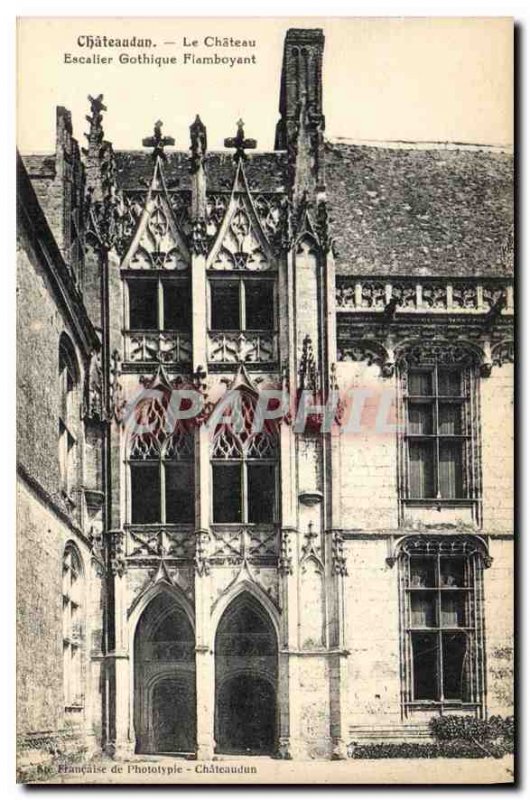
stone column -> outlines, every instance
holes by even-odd
[[[210,487],[209,470],[209,440],[207,430],[202,426],[198,433],[198,453],[197,458],[198,476],[198,520],[199,526],[196,531],[195,581],[196,657],[197,729],[197,759],[208,760],[213,757],[214,748],[215,678],[215,669],[213,647],[213,633],[210,622],[211,590],[208,559],[210,536],[208,524],[209,520]]]
[[[209,436],[202,424],[198,430],[196,444],[196,537],[195,564],[196,678],[197,713],[197,759],[208,760],[213,757],[214,748],[215,670],[210,619],[211,594],[208,559],[211,487],[210,480]],[[207,359],[207,302],[206,255],[207,251],[206,232],[206,178],[204,170],[204,158],[206,151],[206,129],[198,116],[190,127],[191,145],[190,169],[191,173],[192,257],[193,359],[196,370],[200,367],[206,377]]]
[[[114,758],[126,758],[134,752],[135,739],[129,714],[130,710],[130,670],[127,613],[125,544],[125,533],[121,530],[113,530],[108,532],[110,539],[110,553],[109,566],[112,577],[114,589],[114,646],[107,656],[108,667],[113,675],[114,699],[114,729],[109,751]]]

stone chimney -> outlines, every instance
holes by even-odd
[[[281,117],[277,125],[275,145],[275,149],[287,149],[292,140],[296,137],[301,105],[304,94],[308,117],[324,131],[325,120],[322,108],[322,67],[324,44],[324,35],[322,29],[289,29],[285,37],[281,82],[279,108]]]

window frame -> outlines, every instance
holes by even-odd
[[[58,440],[59,476],[61,491],[71,504],[76,505],[73,495],[78,483],[78,459],[80,408],[79,397],[79,371],[71,342],[63,334],[59,344],[59,395]]]
[[[483,579],[483,570],[491,564],[485,545],[477,536],[453,536],[447,535],[406,536],[398,546],[399,591],[400,599],[400,637],[402,697],[402,716],[406,717],[416,711],[435,709],[442,713],[447,710],[463,709],[484,717],[485,711],[485,639]],[[464,658],[468,672],[467,697],[456,698],[445,696],[444,680],[447,676],[444,670],[444,637],[460,633],[466,639],[466,654]],[[415,690],[415,658],[413,644],[414,637],[422,634],[434,638],[436,650],[436,698],[417,698]],[[420,625],[413,622],[412,597],[425,592],[435,595],[435,605],[437,617],[432,625]],[[444,625],[441,616],[443,597],[448,594],[464,594],[465,625]],[[435,561],[435,586],[413,586],[411,580],[411,559],[416,558]],[[444,587],[440,579],[442,561],[464,561],[464,586]]]
[[[275,275],[265,274],[253,275],[246,273],[231,273],[220,275],[208,274],[208,306],[207,310],[208,328],[209,333],[226,333],[238,331],[253,333],[274,333],[277,329],[277,312],[276,279]],[[213,328],[213,295],[212,288],[214,284],[237,284],[239,291],[239,318],[240,324],[238,328]],[[266,328],[247,328],[246,288],[245,283],[271,284],[272,313],[270,326]]]
[[[277,429],[265,429],[254,433],[252,428],[257,400],[257,396],[245,391],[240,391],[240,404],[233,407],[231,417],[233,430],[221,423],[212,440],[210,451],[210,478],[211,484],[210,515],[211,525],[275,526],[279,518],[279,438]],[[214,517],[215,505],[215,494],[214,477],[215,469],[231,465],[240,465],[240,494],[241,520],[230,522],[216,521]],[[271,520],[267,522],[249,522],[249,467],[254,465],[270,466],[273,470],[273,489],[274,495]],[[248,455],[260,436],[267,437],[270,452],[263,456],[260,452]],[[227,436],[231,448],[229,453],[221,456],[215,454],[220,438]],[[236,433],[236,421],[243,425]]]
[[[182,286],[189,292],[191,305],[191,284],[189,275],[163,273],[152,271],[141,274],[137,271],[130,270],[122,275],[124,286],[124,310],[125,332],[130,333],[149,333],[192,334],[192,317],[191,312],[188,327],[172,328],[165,327],[165,302],[164,289],[165,285]],[[130,289],[132,282],[139,284],[144,281],[156,284],[156,292],[157,302],[156,315],[158,328],[131,328]]]
[[[63,633],[62,637],[63,647],[63,682],[64,704],[65,710],[78,711],[84,708],[84,667],[83,660],[84,656],[85,604],[85,577],[81,557],[77,548],[72,542],[68,542],[64,548],[62,560],[62,615]],[[68,575],[68,587],[64,586]],[[80,633],[75,632],[76,625]],[[78,621],[74,622],[74,616]]]
[[[277,524],[278,520],[278,463],[277,459],[260,459],[256,458],[246,459],[243,454],[239,459],[232,459],[210,458],[211,485],[212,487],[211,496],[211,519],[213,525],[240,525],[271,526]],[[214,467],[223,467],[237,464],[241,466],[240,489],[241,513],[241,521],[223,522],[215,520],[214,515]],[[273,503],[272,520],[265,522],[251,522],[249,519],[249,491],[248,468],[254,464],[264,465],[273,467],[273,481],[274,499]]]
[[[407,518],[407,508],[470,508],[473,522],[480,528],[482,524],[482,485],[480,431],[480,376],[479,363],[474,352],[466,347],[443,342],[410,345],[397,355],[397,398],[398,493],[400,525],[405,525]],[[409,429],[409,399],[420,402],[430,401],[438,407],[441,402],[458,403],[462,406],[461,429],[459,434],[438,434],[438,428],[429,435],[411,433]],[[433,477],[433,497],[412,496],[410,481],[410,442],[436,442],[436,464],[432,463]],[[460,497],[443,497],[439,489],[440,442],[462,441],[460,464],[462,488]],[[408,395],[409,375],[415,372],[425,372],[436,373],[431,395]],[[437,390],[438,373],[441,370],[460,373],[461,386],[460,395],[438,395]],[[433,425],[438,423],[433,409]]]
[[[131,455],[132,447],[131,442],[128,442],[127,460],[126,458],[128,491],[127,518],[131,526],[138,527],[154,525],[177,526],[190,526],[195,524],[195,497],[197,485],[195,450],[196,445],[194,432],[186,431],[185,435],[190,436],[190,442],[193,454],[183,456],[167,455],[166,447],[175,431],[170,434],[165,434],[163,441],[159,444],[157,454],[141,456]],[[158,469],[159,493],[159,513],[160,519],[152,522],[137,522],[133,520],[133,485],[132,472],[133,464],[135,469],[142,469],[149,465],[157,465]],[[167,521],[166,474],[166,466],[173,465],[185,465],[189,468],[193,492],[192,512],[190,520],[177,522]]]

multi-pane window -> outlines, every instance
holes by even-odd
[[[189,331],[191,327],[191,302],[190,285],[188,279],[168,278],[132,278],[127,282],[128,296],[129,331]]]
[[[469,427],[469,390],[465,370],[435,364],[430,367],[409,369],[407,373],[406,410],[406,436],[408,471],[408,499],[448,499],[469,497],[469,482],[466,472],[466,457],[469,452],[471,433]]]
[[[273,329],[275,316],[274,309],[274,282],[265,278],[244,278],[225,280],[210,280],[210,326],[211,330],[228,331],[233,330],[264,331]]]
[[[277,444],[275,432],[265,429],[260,432],[252,433],[252,421],[254,417],[255,399],[241,392],[239,409],[232,416],[232,425],[220,425],[213,442],[212,453],[213,523],[241,523],[262,524],[272,523],[276,521]]]
[[[82,679],[83,669],[82,663],[83,623],[83,597],[84,585],[80,558],[72,544],[66,546],[63,557],[62,574],[63,586],[62,590],[63,618],[63,675],[65,707],[80,707],[83,703]]]
[[[167,403],[165,398],[148,401],[138,409],[138,422],[149,430],[132,437],[129,460],[130,478],[130,520],[132,524],[170,523],[192,523],[194,519],[195,500],[194,491],[194,439],[193,430],[188,429],[179,421],[170,434],[165,429]]]
[[[408,705],[436,703],[441,705],[480,704],[483,692],[481,585],[483,560],[480,550],[466,538],[437,537],[433,539],[413,539],[405,545],[401,556],[403,601],[403,623],[405,663],[406,701]]]
[[[63,337],[59,350],[59,388],[60,404],[58,425],[59,443],[59,462],[60,480],[62,491],[69,497],[76,484],[76,456],[78,419],[77,394],[78,375],[71,344]]]

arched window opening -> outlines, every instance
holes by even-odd
[[[168,413],[169,397],[160,392],[160,397],[149,398],[138,405],[136,412],[136,422],[148,429],[147,432],[135,433],[130,437],[129,448],[130,485],[131,489],[130,519],[133,524],[149,524],[153,523],[182,524],[193,523],[195,512],[194,459],[194,429],[183,420],[177,420],[172,430],[168,432]]]
[[[213,523],[231,523],[270,524],[275,522],[277,517],[278,443],[276,430],[265,425],[262,431],[254,432],[253,427],[257,398],[245,392],[239,392],[240,402],[235,402],[231,410],[230,423],[221,423],[215,432],[212,448]]]
[[[69,339],[63,334],[60,341],[59,350],[59,388],[60,398],[59,421],[59,459],[60,483],[63,493],[70,498],[77,483],[77,448],[79,412],[79,399],[78,392],[79,376],[74,349]]]
[[[63,582],[62,594],[63,636],[63,676],[65,709],[70,710],[80,709],[83,705],[83,666],[82,661],[84,630],[84,581],[80,557],[74,546],[70,544],[65,547],[62,564]]]

